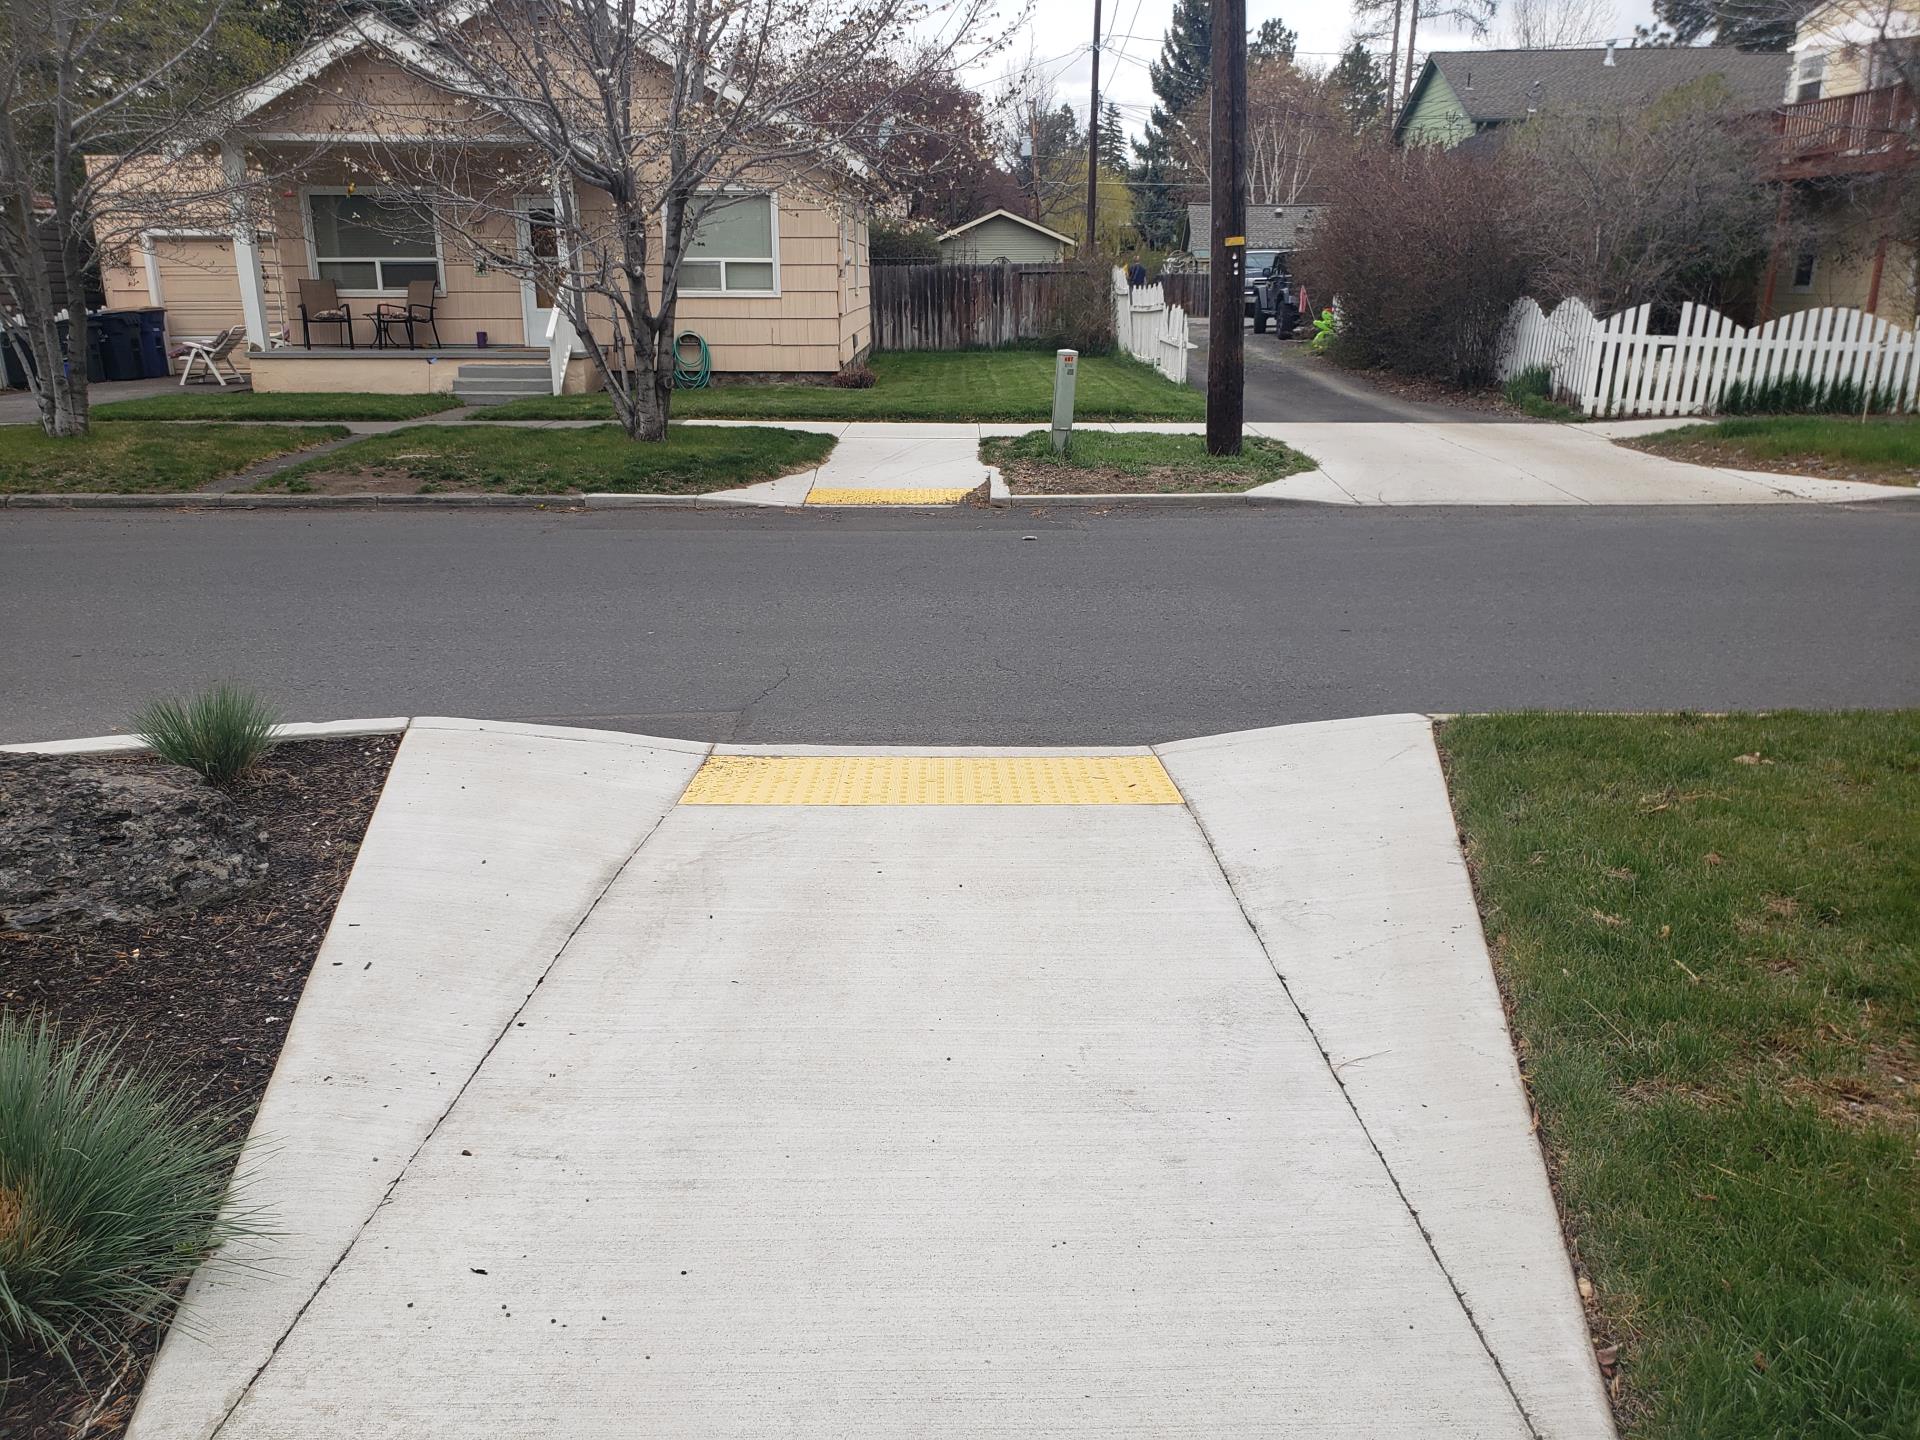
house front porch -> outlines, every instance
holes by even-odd
[[[259,392],[344,392],[390,394],[456,393],[476,403],[491,398],[509,399],[525,394],[586,393],[600,388],[600,377],[588,358],[577,354],[568,359],[559,391],[553,389],[550,351],[545,347],[510,345],[456,345],[411,349],[293,345],[253,351],[249,357],[253,388]]]

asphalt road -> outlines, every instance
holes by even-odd
[[[1254,335],[1249,323],[1244,325],[1244,418],[1255,421],[1336,422],[1486,422],[1513,418],[1473,408],[1405,399],[1305,352],[1302,344],[1280,342],[1273,333]],[[1193,387],[1205,391],[1207,384],[1209,320],[1198,317],[1190,321],[1190,338],[1197,348],[1189,352],[1188,380]]]
[[[564,721],[699,738],[840,742],[1124,743],[1399,709],[1873,707],[1920,704],[1920,507],[1892,504],[1849,508],[1650,510],[1340,510],[1309,507],[916,513],[663,511],[573,513],[9,512],[0,521],[0,739],[15,741],[108,732],[146,697],[228,676],[258,685],[294,719],[429,713]]]

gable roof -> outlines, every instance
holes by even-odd
[[[1259,205],[1248,203],[1245,215],[1246,240],[1249,248],[1292,251],[1302,242],[1306,231],[1325,207],[1319,204]],[[1189,250],[1203,250],[1211,244],[1211,202],[1197,202],[1188,204]]]
[[[363,49],[373,48],[394,57],[454,94],[485,92],[482,83],[454,59],[439,53],[428,41],[372,13],[360,15],[331,34],[313,43],[277,70],[240,95],[223,118],[227,126],[236,125]],[[459,26],[493,8],[494,0],[455,0],[437,18],[441,25]],[[650,29],[641,33],[639,49],[671,71],[677,57],[673,45]],[[830,142],[824,147],[851,173],[864,176],[870,169],[864,160],[840,143]],[[740,104],[744,97],[737,85],[709,74],[707,88],[730,103]],[[512,109],[512,101],[495,95],[482,101],[498,109]]]
[[[1005,219],[1054,240],[1070,246],[1077,246],[1077,241],[1026,218],[1004,209],[997,209],[953,228],[936,237],[936,243],[948,240],[995,219]]]
[[[1415,86],[1395,120],[1394,135],[1398,138],[1435,74],[1442,76],[1471,121],[1481,126],[1519,120],[1545,107],[1621,114],[1640,109],[1676,87],[1709,75],[1720,75],[1730,90],[1734,107],[1742,111],[1769,109],[1779,102],[1785,86],[1787,59],[1780,54],[1747,52],[1728,47],[1647,46],[1613,48],[1613,65],[1606,64],[1608,48],[1455,51],[1430,53]]]

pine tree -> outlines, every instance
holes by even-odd
[[[1342,56],[1329,77],[1340,107],[1352,132],[1358,134],[1379,122],[1387,110],[1389,82],[1380,62],[1361,41],[1356,40]]]
[[[1149,64],[1149,76],[1156,98],[1141,140],[1134,145],[1138,161],[1132,173],[1135,199],[1135,224],[1144,244],[1152,248],[1170,248],[1178,243],[1184,225],[1185,177],[1180,174],[1173,135],[1183,116],[1207,91],[1211,59],[1211,0],[1176,0],[1159,58]]]
[[[1657,22],[1670,32],[1671,41],[1687,46],[1709,36],[1711,43],[1758,51],[1784,51],[1791,46],[1799,21],[1814,7],[1810,0],[1654,0],[1653,9]],[[1642,38],[1660,43],[1670,37],[1641,28]]]
[[[1116,103],[1110,100],[1103,106],[1098,135],[1098,153],[1102,168],[1118,173],[1124,173],[1127,168],[1127,142],[1119,109]]]
[[[1262,22],[1248,39],[1248,61],[1292,61],[1296,54],[1298,34],[1274,16]]]

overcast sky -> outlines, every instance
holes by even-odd
[[[1172,9],[1172,0],[1102,0],[1102,32],[1106,39],[1102,70],[1102,94],[1118,103],[1129,132],[1138,134],[1153,98],[1146,65],[1158,52]],[[1093,0],[1039,0],[1028,28],[1035,56],[1054,77],[1062,99],[1081,109],[1085,105],[1090,77],[1089,48],[1092,31]],[[1301,62],[1330,65],[1349,42],[1352,23],[1348,0],[1247,0],[1250,26],[1276,15],[1298,33]],[[1597,45],[1611,38],[1630,40],[1635,24],[1651,21],[1651,0],[1616,0],[1614,23],[1607,32],[1592,37]],[[1478,48],[1501,43],[1498,31],[1481,42],[1434,24],[1422,24],[1419,48]],[[1004,67],[997,61],[974,79],[988,89]],[[1023,58],[1027,47],[1023,41],[1015,49]]]

